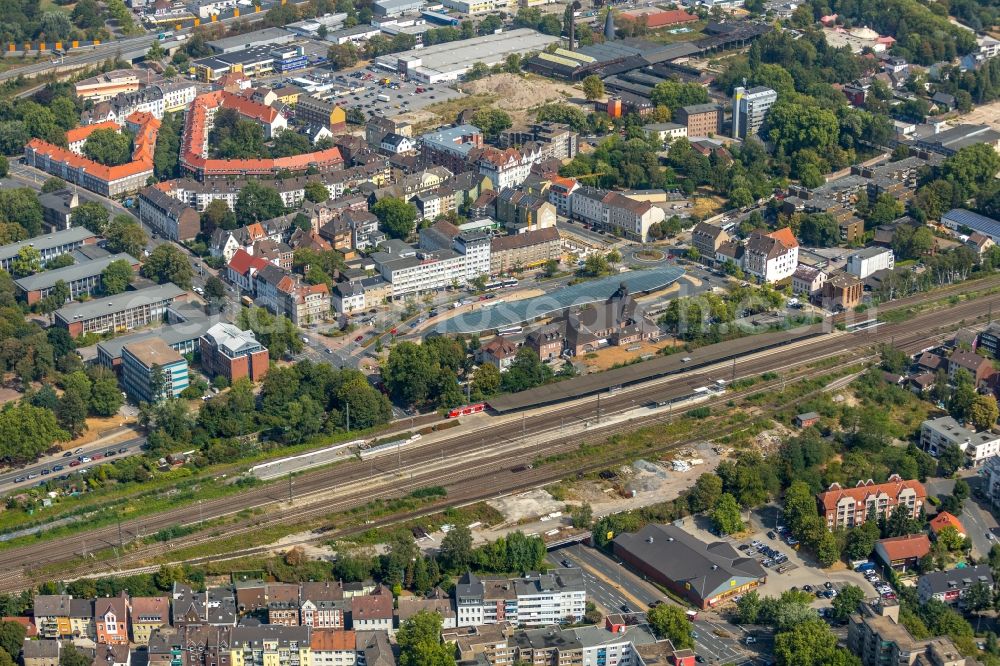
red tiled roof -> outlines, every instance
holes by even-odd
[[[657,28],[669,25],[673,25],[693,22],[698,20],[698,17],[680,9],[669,10],[643,9],[623,12],[623,16],[634,21],[643,16],[646,16],[646,25],[650,28]]]
[[[924,557],[930,550],[930,541],[926,534],[920,534],[903,536],[883,539],[876,543],[881,546],[890,560],[903,560]]]
[[[271,124],[278,114],[273,108],[225,91],[213,91],[198,96],[191,105],[185,118],[185,125],[181,143],[181,163],[191,170],[214,175],[240,175],[271,174],[279,170],[301,171],[313,166],[318,168],[342,165],[344,161],[338,147],[294,156],[271,159],[207,159],[208,110],[222,106],[235,109],[242,115]]]
[[[825,511],[835,510],[840,499],[846,496],[858,502],[864,503],[868,496],[884,493],[895,500],[905,488],[914,490],[918,499],[925,499],[927,494],[923,484],[916,480],[903,480],[894,475],[889,482],[878,484],[873,483],[861,484],[852,488],[835,488],[819,494],[819,500]]]
[[[930,529],[936,534],[946,527],[954,527],[960,535],[966,534],[965,528],[958,518],[952,514],[946,511],[942,511],[929,521]]]
[[[234,254],[228,265],[229,268],[242,275],[247,275],[249,270],[252,268],[258,271],[267,266],[268,262],[262,258],[251,255],[242,249],[238,249]]]
[[[798,247],[799,245],[794,235],[789,227],[785,227],[766,235],[769,237],[777,240],[790,249]]]
[[[351,630],[313,629],[311,635],[311,642],[310,646],[312,651],[354,651],[356,647],[356,639],[355,632]]]
[[[117,131],[119,130],[119,125],[111,120],[98,123],[77,127],[66,131],[67,144],[72,144],[86,139],[94,132],[100,129],[111,129]]]

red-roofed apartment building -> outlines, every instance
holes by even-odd
[[[903,572],[916,566],[922,558],[930,552],[931,542],[925,533],[907,535],[879,540],[875,546],[875,555],[884,565],[898,572]]]
[[[236,251],[226,267],[226,279],[231,283],[236,286],[243,292],[252,292],[254,288],[254,277],[257,272],[270,264],[266,259],[253,256],[241,248]]]
[[[825,519],[828,530],[854,527],[862,524],[870,517],[888,516],[898,509],[905,511],[909,518],[916,518],[924,505],[927,495],[925,488],[918,480],[903,481],[899,475],[893,474],[886,483],[876,484],[873,480],[861,481],[853,488],[843,488],[837,483],[831,484],[829,491],[817,494],[817,499],[820,513]]]
[[[67,132],[68,149],[34,138],[24,148],[25,163],[59,177],[66,181],[107,197],[114,197],[137,191],[144,186],[153,173],[153,155],[160,122],[149,113],[135,112],[126,118],[125,127],[134,134],[132,159],[128,163],[115,166],[106,166],[83,156],[82,151],[88,137],[99,129],[120,131],[121,127],[110,121],[76,128]]]

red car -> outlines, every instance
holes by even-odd
[[[104,454],[100,453],[97,453],[92,456],[92,460],[99,460],[105,458]]]
[[[81,464],[79,460],[71,460],[69,464],[70,467],[75,467],[80,465]]]
[[[354,340],[355,343],[360,342],[362,341],[364,336],[362,335],[358,335]]]

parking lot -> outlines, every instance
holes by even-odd
[[[390,116],[417,110],[438,102],[459,98],[462,94],[442,84],[427,84],[403,80],[398,76],[375,67],[329,75],[330,79],[336,84],[335,95],[331,98],[346,108],[358,108],[370,115]]]

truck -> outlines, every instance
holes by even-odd
[[[377,100],[381,102],[389,102],[391,98],[387,95],[383,94],[379,94],[378,96],[377,94]]]

